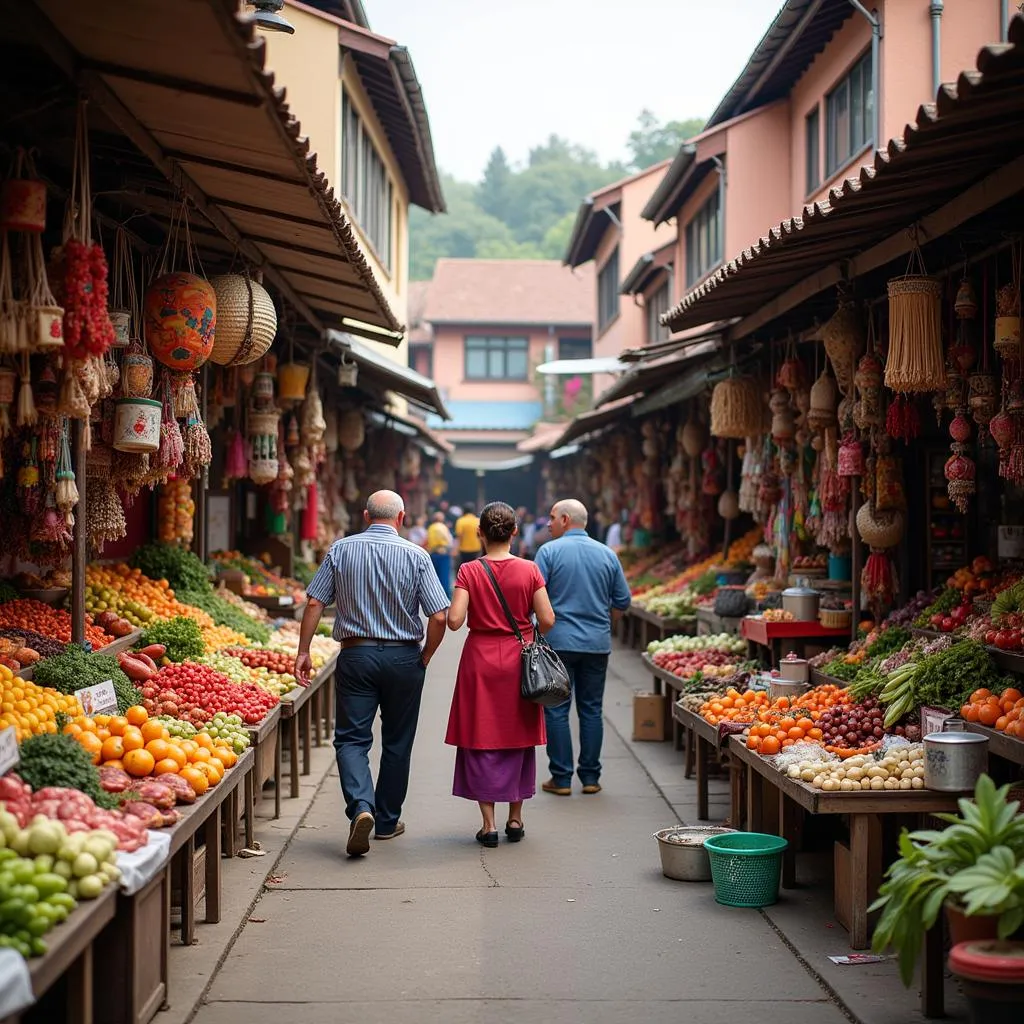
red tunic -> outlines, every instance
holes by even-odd
[[[546,744],[543,707],[522,699],[520,694],[521,648],[512,631],[481,560],[465,563],[459,570],[455,585],[469,593],[468,619],[469,633],[460,660],[446,738],[448,744],[470,749],[515,749]],[[533,629],[528,617],[532,614],[534,593],[546,585],[535,563],[516,557],[503,560],[488,560],[526,641],[532,640]]]

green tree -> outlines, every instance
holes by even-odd
[[[545,234],[541,244],[541,251],[544,258],[561,260],[565,255],[576,218],[576,211],[570,211],[550,226]]]
[[[670,121],[662,124],[653,112],[645,108],[639,115],[637,128],[631,132],[627,141],[627,148],[631,156],[630,168],[637,171],[645,169],[663,160],[674,157],[682,143],[702,130],[704,123],[703,118],[690,118],[680,121]]]
[[[501,220],[505,220],[508,208],[508,185],[513,173],[509,165],[503,149],[499,146],[494,149],[490,157],[477,193],[478,204],[483,211]]]

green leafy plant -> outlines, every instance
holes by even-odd
[[[891,865],[871,911],[882,910],[872,943],[878,953],[890,948],[897,952],[902,980],[909,987],[926,931],[934,925],[946,900],[954,901],[967,916],[996,916],[999,938],[1013,935],[1024,923],[1024,815],[1019,814],[1020,803],[1008,800],[1009,785],[998,789],[987,775],[980,776],[973,799],[963,798],[958,801],[960,815],[940,814],[936,816],[950,825],[945,830],[922,830],[910,833],[904,830],[899,839],[900,857]]]
[[[60,654],[45,659],[35,664],[34,679],[39,685],[53,688],[62,693],[71,694],[77,690],[109,680],[113,683],[118,702],[118,712],[122,714],[131,706],[138,703],[139,694],[120,667],[115,657],[109,655],[87,652],[77,645],[71,644]]]
[[[153,580],[166,579],[173,590],[184,589],[200,591],[208,591],[212,587],[208,569],[195,554],[177,545],[155,542],[141,546],[132,555],[128,563],[133,567],[141,570],[144,575]]]
[[[182,616],[178,616],[168,621],[159,623],[143,631],[139,645],[143,647],[153,644],[163,644],[166,648],[166,657],[173,662],[180,662],[199,659],[205,652],[205,645],[200,628],[194,620]]]
[[[176,592],[176,599],[207,612],[218,626],[224,626],[242,634],[257,643],[265,643],[270,639],[271,631],[267,626],[255,620],[215,592],[184,589]]]

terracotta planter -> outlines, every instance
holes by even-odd
[[[966,916],[956,904],[949,901],[944,904],[951,945],[967,942],[993,941],[997,940],[998,915],[984,915]],[[1013,939],[1024,939],[1024,926],[1008,938]]]

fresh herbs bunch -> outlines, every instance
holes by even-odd
[[[912,639],[912,635],[909,629],[897,626],[882,631],[867,647],[868,658],[883,658],[903,647],[906,643]]]
[[[176,592],[178,600],[207,612],[214,620],[217,625],[226,627],[243,634],[249,639],[258,643],[267,643],[272,632],[266,625],[255,620],[225,599],[212,591],[198,591],[189,589]]]
[[[205,654],[205,645],[200,628],[194,620],[182,616],[178,616],[168,621],[157,623],[143,631],[140,642],[142,648],[151,644],[162,644],[166,649],[166,657],[173,662],[183,662],[187,660],[197,660]]]
[[[998,789],[987,775],[980,776],[973,799],[963,798],[959,801],[960,815],[938,814],[950,826],[944,830],[902,831],[899,842],[900,858],[890,866],[871,911],[882,910],[872,943],[877,953],[892,948],[898,953],[900,972],[905,985],[910,986],[925,932],[934,925],[946,900],[959,904],[966,916],[998,915],[998,937],[1007,938],[1024,926],[1024,815],[1019,814],[1020,803],[1008,800],[1009,785]]]
[[[34,669],[34,680],[38,685],[51,687],[62,693],[71,694],[80,689],[110,680],[113,684],[118,702],[118,712],[123,714],[130,706],[138,703],[139,694],[120,667],[114,656],[88,652],[77,645],[69,644],[62,653],[38,662]]]
[[[60,733],[44,734],[28,737],[19,746],[19,760],[18,773],[35,791],[47,787],[66,787],[83,792],[99,806],[109,809],[118,806],[120,802],[115,796],[104,791],[101,787],[99,773],[92,763],[92,757],[74,738]]]
[[[208,570],[202,561],[193,553],[177,545],[155,542],[139,547],[131,557],[129,563],[132,567],[140,570],[152,580],[166,579],[173,590],[210,591],[212,587]]]

